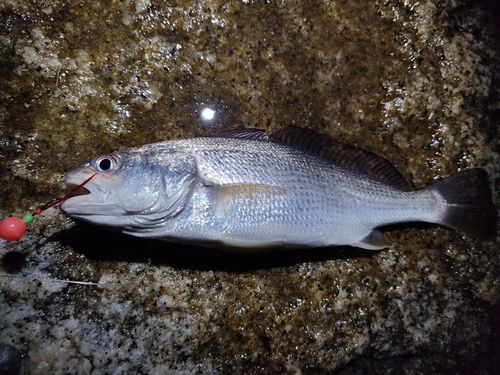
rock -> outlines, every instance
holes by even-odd
[[[498,146],[499,106],[499,41],[494,18],[473,2],[456,1],[299,2],[211,1],[135,2],[57,1],[0,3],[0,140],[0,217],[25,214],[63,192],[62,175],[81,161],[108,151],[166,139],[208,134],[237,127],[256,126],[272,131],[293,124],[312,128],[386,157],[418,188],[463,169],[479,166],[487,169],[497,205],[500,188]],[[352,248],[301,250],[241,256],[142,240],[110,233],[68,220],[58,210],[49,210],[28,225],[28,233],[19,243],[1,243],[0,341],[29,348],[24,374],[113,373],[314,374],[338,372],[342,374],[498,373],[500,276],[499,240],[474,239],[449,229],[426,225],[388,228],[396,248],[375,253]],[[214,111],[212,119],[201,116],[205,107]]]
[[[0,374],[5,375],[16,375],[20,374],[22,362],[22,355],[20,351],[16,348],[10,345],[4,344],[0,344]]]

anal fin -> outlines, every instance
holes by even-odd
[[[371,233],[362,240],[351,245],[353,246],[369,250],[381,250],[387,248],[392,248],[393,244],[385,237],[383,233],[377,230],[373,230]]]

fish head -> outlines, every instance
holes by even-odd
[[[197,179],[197,171],[193,160],[188,156],[175,152],[165,151],[160,154],[139,148],[116,152],[91,159],[67,173],[64,180],[69,190],[74,188],[95,174],[93,178],[69,198],[60,205],[60,209],[70,217],[131,234],[147,233],[167,224],[169,220],[177,216],[183,211],[193,194]]]

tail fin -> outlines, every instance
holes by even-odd
[[[478,168],[464,171],[431,185],[427,189],[432,190],[445,200],[445,209],[440,224],[462,231],[477,237],[492,237],[496,234],[496,229],[498,214],[492,201],[486,173],[484,170]]]

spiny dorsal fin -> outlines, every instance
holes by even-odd
[[[211,135],[211,137],[226,138],[233,138],[251,140],[268,140],[269,138],[263,129],[251,128],[247,128],[243,129],[236,129],[224,131]]]
[[[391,163],[382,157],[359,148],[333,140],[332,138],[326,135],[321,135],[311,130],[306,129],[293,126],[289,126],[274,133],[269,139],[289,145],[323,158],[331,161],[340,166],[355,170],[368,176],[376,180],[404,191],[410,191],[414,189]]]

